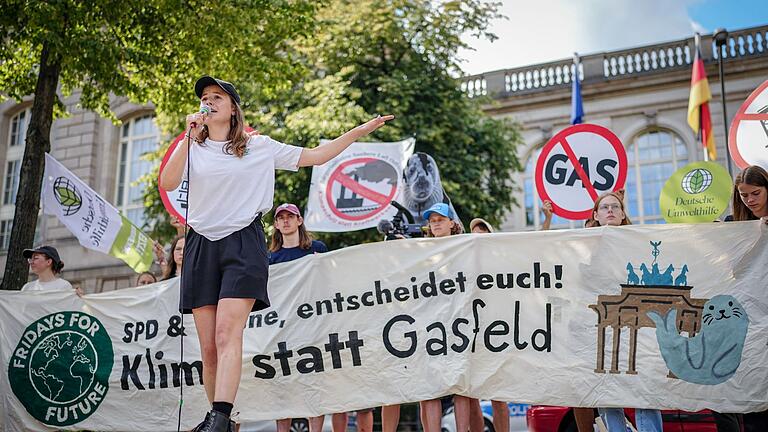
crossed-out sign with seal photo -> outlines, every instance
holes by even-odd
[[[729,132],[729,149],[736,165],[743,169],[750,165],[758,165],[764,168],[768,168],[768,80],[766,80],[746,99],[733,118]]]
[[[339,219],[349,221],[357,221],[367,219],[387,209],[398,190],[398,174],[396,168],[384,160],[370,157],[359,157],[344,162],[338,165],[329,176],[326,191],[326,199],[328,207]],[[379,185],[379,190],[372,186]]]
[[[542,201],[551,200],[554,213],[567,219],[575,220],[588,219],[591,215],[594,204],[600,194],[621,189],[625,184],[627,173],[627,157],[624,147],[616,135],[607,128],[592,124],[579,124],[567,128],[557,134],[544,145],[538,158],[535,173],[535,180],[538,193]]]

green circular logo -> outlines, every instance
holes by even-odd
[[[58,202],[63,207],[65,216],[70,216],[78,212],[82,204],[82,198],[79,192],[73,183],[67,177],[58,177],[54,182],[53,187],[54,191],[54,195]]]
[[[661,214],[668,223],[698,223],[711,222],[717,219],[728,206],[732,189],[732,181],[730,175],[724,167],[715,162],[693,162],[674,172],[666,181],[659,197],[659,205]]]
[[[8,374],[12,390],[31,415],[46,425],[57,426],[68,426],[83,421],[95,412],[105,397],[109,387],[109,378],[114,361],[112,343],[102,324],[93,316],[80,312],[58,312],[39,319],[26,328],[11,357]]]
[[[712,184],[713,176],[711,172],[705,169],[700,168],[696,168],[687,173],[682,179],[681,186],[684,191],[689,194],[697,194],[703,192]]]

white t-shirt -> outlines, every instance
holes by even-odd
[[[274,196],[275,169],[281,169],[294,171],[298,170],[298,162],[303,148],[284,144],[263,135],[250,137],[245,154],[241,159],[232,154],[226,154],[223,149],[226,142],[206,140],[204,145],[192,145],[190,152],[191,157],[190,162],[191,175],[188,198],[189,212],[189,224],[196,232],[212,241],[221,239],[251,224],[258,213],[264,214],[272,208]]]
[[[38,279],[27,283],[22,287],[21,291],[36,291],[59,290],[73,290],[72,285],[67,281],[60,278],[56,278],[52,281],[48,282],[42,282]]]

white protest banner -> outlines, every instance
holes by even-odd
[[[768,277],[768,227],[758,221],[714,224],[608,227],[562,231],[461,235],[438,239],[423,238],[359,245],[270,267],[269,286],[272,308],[251,314],[245,327],[241,383],[235,403],[241,421],[311,416],[430,399],[451,394],[524,403],[567,406],[624,407],[744,412],[768,409],[768,298],[764,292]],[[184,360],[180,359],[181,320],[178,314],[178,282],[172,281],[78,298],[73,292],[0,292],[0,313],[4,317],[0,351],[5,367],[0,377],[0,429],[15,430],[175,431],[179,389],[184,386],[182,429],[188,430],[200,421],[209,407],[203,388],[198,342],[192,319],[187,315]]]
[[[597,197],[602,193],[623,188],[627,173],[627,159],[625,149],[617,136],[607,128],[592,124],[579,124],[568,127],[551,138],[543,147],[537,161],[535,175],[537,191],[542,201],[547,200],[552,202],[553,211],[559,216],[573,220],[582,220],[591,217],[592,209]]]
[[[415,140],[411,138],[400,142],[355,142],[337,157],[323,165],[313,167],[309,196],[304,221],[306,228],[311,231],[326,232],[338,232],[359,230],[374,227],[382,218],[390,218],[396,213],[396,209],[389,205],[392,200],[397,201],[402,190],[402,171],[414,149]]]
[[[756,89],[749,96],[736,113],[732,121],[729,132],[729,150],[736,165],[743,169],[750,165],[758,165],[764,168],[768,168],[768,79]]]
[[[75,235],[82,246],[113,256],[122,260],[137,272],[149,271],[153,256],[153,241],[114,207],[50,155],[46,153],[46,159],[43,188],[43,209],[45,214],[54,215]]]

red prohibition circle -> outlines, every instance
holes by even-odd
[[[585,188],[595,203],[598,195],[583,168],[578,162],[578,158],[568,142],[566,137],[579,133],[593,133],[607,140],[616,152],[619,164],[616,181],[612,191],[618,190],[624,187],[626,179],[628,167],[626,152],[623,145],[617,136],[607,128],[593,124],[576,124],[561,131],[549,140],[543,147],[536,163],[535,180],[538,193],[542,201],[549,200],[552,204],[554,214],[571,220],[588,219],[592,212],[592,207],[578,211],[573,211],[565,209],[552,200],[544,186],[543,174],[545,163],[550,153],[558,144],[562,146],[570,162],[574,167]]]
[[[393,185],[388,195],[385,195],[370,189],[358,183],[353,179],[344,174],[343,170],[347,167],[354,164],[380,161],[381,159],[369,157],[362,157],[349,160],[342,163],[334,169],[328,179],[326,187],[326,201],[331,212],[338,217],[344,220],[351,221],[357,221],[371,218],[387,209],[388,205],[394,197],[397,191],[397,186]],[[368,199],[380,204],[379,208],[362,215],[354,216],[343,213],[336,208],[332,194],[332,187],[334,182],[338,182],[357,193]]]
[[[734,161],[739,168],[744,169],[751,164],[744,159],[739,150],[737,140],[737,136],[738,128],[742,121],[746,120],[755,121],[768,121],[768,114],[762,114],[756,113],[747,115],[746,111],[752,103],[759,95],[768,90],[768,79],[757,88],[754,90],[738,110],[733,119],[729,131],[729,139],[728,144],[731,155]]]
[[[177,211],[173,205],[167,191],[161,188],[158,180],[158,191],[166,211],[171,215],[177,218],[182,224],[186,223],[184,216]],[[186,132],[181,132],[170,145],[163,158],[160,165],[158,177],[161,175],[171,156],[179,144],[186,137]],[[252,127],[248,126],[244,129],[249,134],[255,130]]]

